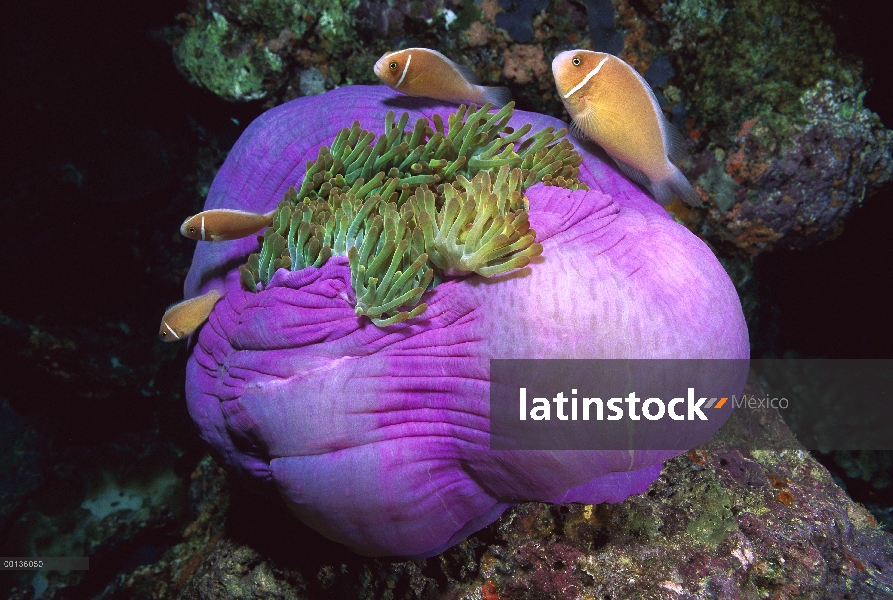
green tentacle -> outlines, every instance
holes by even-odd
[[[408,130],[409,115],[386,114],[382,134],[362,130],[358,121],[338,133],[330,145],[319,148],[316,160],[308,161],[303,181],[286,192],[271,226],[262,234],[260,252],[252,254],[240,271],[242,285],[253,292],[267,286],[278,268],[299,269],[322,266],[330,256],[346,256],[350,266],[356,313],[382,327],[418,317],[427,307],[420,301],[423,293],[446,278],[476,273],[488,277],[525,266],[543,250],[528,222],[525,189],[538,182],[573,189],[587,189],[577,177],[582,159],[565,137],[566,131],[549,127],[533,133],[528,123],[515,130],[508,125],[515,108],[512,102],[493,113],[490,106],[462,106],[452,115],[418,119]]]

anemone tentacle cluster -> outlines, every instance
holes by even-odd
[[[263,232],[261,252],[253,254],[239,272],[244,287],[252,292],[269,283],[278,268],[294,270],[321,266],[332,256],[348,257],[357,315],[369,317],[377,326],[391,325],[422,314],[427,305],[418,303],[423,293],[446,277],[479,274],[487,277],[525,266],[543,250],[529,224],[525,189],[538,182],[574,190],[589,188],[577,178],[582,158],[564,136],[568,131],[549,126],[530,135],[530,123],[515,130],[507,125],[513,114],[513,103],[491,114],[489,103],[480,108],[462,106],[444,122],[440,115],[418,119],[411,130],[407,130],[408,112],[395,121],[394,111],[388,111],[381,136],[361,128],[359,122],[341,130],[329,146],[320,146],[316,161],[309,161],[300,189],[290,188],[280,204],[272,225]]]

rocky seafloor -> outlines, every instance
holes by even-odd
[[[860,213],[888,196],[893,169],[893,134],[865,104],[885,83],[865,79],[859,44],[834,38],[838,31],[857,36],[831,4],[705,0],[462,2],[457,1],[289,2],[226,0],[171,2],[127,16],[115,7],[62,8],[38,2],[11,36],[18,54],[8,90],[23,108],[8,115],[10,136],[0,211],[14,231],[2,242],[8,283],[0,309],[0,553],[9,556],[91,556],[89,572],[0,573],[0,589],[13,598],[631,598],[893,598],[890,453],[838,453],[819,462],[795,442],[775,414],[739,412],[710,443],[668,462],[648,493],[611,506],[522,504],[479,533],[440,556],[418,562],[361,558],[303,528],[280,508],[234,488],[201,446],[182,404],[184,348],[154,343],[158,317],[169,302],[179,299],[193,244],[176,233],[182,217],[198,211],[213,176],[242,127],[268,106],[353,83],[376,83],[370,67],[384,51],[407,46],[433,47],[473,68],[487,84],[511,87],[519,107],[568,118],[554,92],[549,64],[556,53],[572,47],[614,51],[636,67],[655,88],[667,113],[685,136],[691,157],[681,166],[705,201],[704,209],[673,207],[676,218],[712,246],[740,290],[755,348],[797,351],[780,344],[758,262],[793,247],[802,253],[826,251]],[[69,73],[53,63],[70,54],[82,70]],[[880,288],[891,279],[876,268],[867,272]],[[819,329],[839,316],[832,314],[811,324]],[[888,331],[880,318],[873,339]]]

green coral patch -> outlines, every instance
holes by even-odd
[[[213,12],[210,22],[198,18],[194,27],[189,28],[174,50],[178,65],[192,82],[205,88],[226,100],[240,102],[261,99],[269,95],[264,85],[264,61],[269,62],[268,68],[281,71],[281,59],[268,56],[258,57],[240,50],[244,43],[238,36],[238,29],[232,27],[223,15]]]
[[[444,122],[440,115],[419,119],[409,130],[407,112],[398,119],[389,111],[381,136],[361,128],[358,122],[340,131],[330,146],[321,147],[315,161],[309,161],[300,189],[290,188],[280,204],[274,221],[263,234],[261,252],[252,255],[240,271],[243,287],[254,292],[268,284],[278,268],[298,269],[322,266],[331,255],[348,257],[356,312],[382,327],[418,316],[427,308],[419,302],[423,293],[444,278],[476,274],[488,277],[525,266],[543,250],[529,224],[525,189],[538,182],[573,189],[588,189],[577,177],[582,159],[565,137],[566,131],[549,127],[530,135],[529,123],[515,131],[507,125],[514,111],[512,103],[491,114],[489,104],[481,108],[462,106]]]

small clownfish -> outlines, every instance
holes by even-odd
[[[597,143],[612,157],[627,176],[650,189],[658,202],[664,206],[670,205],[676,195],[694,207],[701,204],[700,197],[683,174],[669,159],[680,160],[685,156],[682,136],[665,118],[649,85],[630,65],[613,55],[585,50],[562,51],[553,61],[552,67],[557,89],[575,125],[584,135]]]
[[[480,85],[480,80],[472,70],[455,63],[442,54],[434,50],[423,48],[410,48],[384,54],[375,64],[374,71],[381,81],[393,89],[409,96],[418,97],[425,97],[457,103],[472,103],[482,106],[490,102],[494,107],[502,107],[512,100],[510,89],[502,87],[487,87]]]
[[[161,340],[167,342],[178,341],[187,337],[206,321],[213,308],[222,296],[221,291],[214,289],[200,296],[189,299],[173,305],[167,309],[162,318],[159,334]]]
[[[277,208],[268,213],[262,214],[230,209],[212,209],[197,214],[186,219],[179,229],[182,235],[191,239],[203,241],[227,241],[243,238],[251,235],[270,225],[276,213]]]

